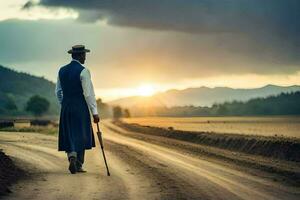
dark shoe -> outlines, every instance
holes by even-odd
[[[79,173],[85,173],[88,172],[82,169],[82,168],[78,168],[77,171]]]
[[[75,174],[77,170],[76,163],[76,158],[74,157],[70,157],[69,162],[69,172],[70,170],[71,174]]]

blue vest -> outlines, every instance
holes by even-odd
[[[59,72],[59,77],[61,84],[61,85],[63,92],[63,101],[66,100],[71,100],[75,98],[80,98],[80,99],[84,98],[83,94],[83,90],[81,84],[80,75],[84,67],[75,61],[72,61],[71,63],[61,68]]]
[[[91,124],[91,119],[88,107],[86,102],[84,98],[83,91],[80,78],[80,74],[84,68],[84,67],[75,61],[72,61],[71,63],[63,67],[59,71],[59,78],[61,85],[63,93],[63,99],[61,108],[59,128],[59,141],[58,150],[61,151],[71,152],[73,151],[78,152],[86,149],[90,149],[95,146],[94,136]]]

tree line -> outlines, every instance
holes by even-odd
[[[1,79],[0,88],[0,116],[26,116],[31,113],[26,109],[29,99],[37,94],[41,97],[46,99],[50,104],[47,110],[47,115],[55,116],[59,114],[59,105],[53,91],[55,90],[55,84],[52,82],[42,77],[37,77],[26,73],[20,72],[4,67],[0,65],[0,81]]]
[[[111,106],[103,102],[102,99],[98,98],[97,101],[98,113],[100,114],[100,118],[112,118],[116,119],[124,117],[126,118],[131,117],[131,115],[130,110],[126,108],[122,108],[121,106]]]
[[[264,98],[256,98],[245,102],[239,101],[227,102],[219,104],[214,104],[210,107],[192,106],[178,106],[167,108],[169,107],[157,107],[137,108],[133,109],[134,116],[159,116],[182,117],[205,116],[248,116],[271,115],[300,115],[300,92],[295,92],[293,93],[285,93],[275,96],[271,96]],[[116,119],[124,117],[131,117],[131,112],[129,109],[118,106],[111,106],[105,103],[100,99],[97,99],[97,103],[99,112],[101,118],[114,118]],[[27,102],[24,111],[28,112],[37,117],[42,115],[48,112],[51,103],[45,98],[34,94]],[[0,115],[6,115],[10,116],[19,109],[13,99],[8,99],[4,106],[4,110],[0,110]]]
[[[300,115],[300,92],[296,92],[292,93],[283,93],[279,95],[275,96],[271,96],[264,98],[255,98],[245,102],[240,101],[236,101],[214,104],[210,107],[192,106],[158,107],[138,108],[132,109],[132,113],[136,116],[152,116],[185,117],[208,116],[249,116],[272,115]]]
[[[50,106],[50,102],[45,98],[38,95],[33,95],[33,96],[29,98],[24,108],[19,109],[13,98],[6,98],[6,100],[3,104],[2,108],[0,108],[0,115],[5,116],[14,116],[30,114],[34,115],[36,117],[41,116],[47,112],[48,112]]]
[[[22,115],[26,114],[31,114],[36,117],[39,117],[47,113],[49,109],[50,105],[50,103],[47,98],[39,96],[40,95],[33,95],[33,96],[29,98],[25,106],[21,111],[18,107],[13,99],[14,98],[7,98],[4,104],[2,109],[0,109],[0,115],[5,116],[14,116],[19,114],[17,113],[23,113]],[[97,101],[98,110],[101,118],[115,118],[130,117],[131,115],[129,109],[124,109],[120,106],[109,106],[109,105],[105,103],[99,98]]]

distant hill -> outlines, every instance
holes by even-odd
[[[0,65],[0,115],[25,115],[29,114],[24,111],[26,103],[31,96],[35,95],[39,95],[45,98],[50,102],[50,106],[49,111],[47,114],[54,115],[58,114],[58,104],[54,94],[55,87],[54,83],[42,77],[38,77],[34,76],[24,73],[15,71],[4,67]],[[12,108],[14,103],[17,109],[12,109],[12,111],[8,111],[10,106]]]
[[[289,93],[297,91],[300,91],[300,86],[291,86],[285,87],[273,85],[269,85],[260,88],[250,89],[236,89],[225,87],[218,87],[212,88],[204,87],[194,88],[190,88],[182,90],[171,90],[161,93],[155,95],[150,97],[140,97],[136,96],[124,98],[116,100],[109,102],[110,105],[118,105],[129,108],[134,107],[158,107],[165,106],[169,107],[176,106],[185,106],[189,105],[200,106],[211,106],[216,103],[221,103],[235,101],[247,101],[254,98],[263,97],[267,97],[273,95],[277,95],[281,93]]]
[[[217,104],[213,106],[209,109],[203,108],[198,111],[204,112],[209,111],[208,113],[212,115],[242,115],[246,116],[257,115],[300,115],[300,92],[295,92],[293,93],[282,93],[279,95],[270,96],[265,98],[258,98],[252,99],[246,102],[241,102],[235,101],[221,104]]]
[[[236,101],[219,104],[215,104],[210,107],[192,106],[170,107],[172,108],[160,107],[152,108],[151,110],[147,109],[136,109],[131,112],[137,116],[147,116],[151,115],[156,116],[190,117],[199,116],[249,116],[282,115],[300,115],[300,92],[293,93],[282,93],[278,95],[274,96],[270,96],[265,98],[257,98],[251,99],[245,102]]]

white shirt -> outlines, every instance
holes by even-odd
[[[84,96],[88,106],[92,114],[94,115],[98,114],[97,105],[94,90],[94,88],[91,80],[91,76],[89,70],[86,68],[85,68],[81,71],[80,76],[80,78]],[[57,82],[55,90],[55,93],[61,105],[63,98],[63,93],[60,81],[58,75],[57,80]],[[72,59],[72,61],[78,62],[78,63],[84,67],[78,60]]]

